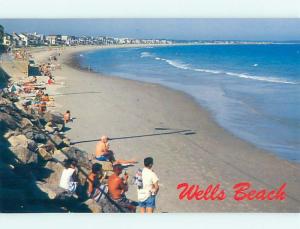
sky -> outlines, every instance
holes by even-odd
[[[102,35],[116,37],[145,38],[161,38],[181,40],[274,40],[278,41],[291,40],[300,40],[300,18],[296,19],[189,19],[185,18],[173,19],[154,19],[150,18],[146,19],[131,19],[126,18],[122,19],[0,19],[0,23],[4,26],[6,32],[10,33],[15,32],[36,32],[46,34],[86,35]]]

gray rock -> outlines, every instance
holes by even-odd
[[[52,156],[53,158],[54,159],[59,162],[63,163],[64,160],[68,159],[68,158],[64,153],[63,154],[61,150],[55,150]]]
[[[92,213],[102,213],[103,211],[102,212],[102,208],[95,200],[91,199],[89,199],[83,203],[90,209]]]
[[[38,152],[41,157],[45,160],[51,160],[52,158],[52,154],[48,152],[45,148],[42,147],[38,149]]]
[[[4,134],[4,138],[8,139],[9,138],[14,135],[14,131],[9,131]]]
[[[63,131],[64,127],[64,124],[56,124],[56,126],[59,132]]]
[[[18,145],[14,147],[9,147],[9,148],[15,155],[18,159],[19,160],[24,163],[37,163],[37,154],[31,151],[26,147],[19,145]]]
[[[30,151],[35,152],[36,152],[36,151],[38,147],[36,142],[32,140],[28,139],[28,146],[27,147]]]
[[[52,141],[49,142],[51,142],[58,148],[65,146],[64,145],[63,139],[58,135],[53,135],[51,138]]]
[[[15,136],[10,136],[12,137],[8,138],[8,142],[10,143],[12,147],[20,146],[24,146],[22,147],[27,148],[28,144],[28,140],[25,135],[19,135]]]
[[[36,182],[37,187],[42,191],[47,194],[48,198],[51,199],[58,199],[59,197],[64,191],[63,189],[58,187],[59,186],[49,185],[48,183]]]
[[[92,164],[88,157],[88,154],[86,152],[75,147],[66,147],[61,150],[70,158],[74,158],[78,160],[78,162],[79,166],[84,167],[90,169]]]
[[[46,143],[47,142],[47,138],[45,134],[40,133],[36,133],[35,135],[34,133],[33,140],[34,140],[39,143]]]
[[[48,178],[47,177],[46,181],[49,185],[59,187],[59,184],[62,172],[64,168],[62,164],[61,163],[57,163],[52,161],[48,161],[46,165],[45,164],[45,168],[50,169],[52,172]]]
[[[0,112],[0,129],[2,129],[9,128],[7,129],[15,130],[19,126],[18,124],[11,115],[8,114],[3,112]]]
[[[55,131],[53,127],[49,126],[45,126],[45,130],[51,134],[53,134]]]
[[[21,127],[24,128],[29,128],[33,127],[33,126],[32,122],[28,119],[26,118],[22,118],[21,123]]]
[[[51,122],[53,124],[64,124],[63,114],[59,113],[54,113],[49,111],[47,112],[43,115],[44,120],[47,122]]]

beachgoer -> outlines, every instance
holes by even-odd
[[[64,120],[65,124],[71,121],[72,121],[71,116],[71,114],[69,110],[67,110],[64,115]]]
[[[49,85],[54,83],[54,81],[52,77],[50,75],[47,82]]]
[[[72,194],[75,193],[77,186],[78,182],[77,181],[77,161],[74,159],[66,159],[64,162],[64,167],[65,167],[62,173],[60,181],[59,186],[60,187],[69,192]]]
[[[97,197],[98,199],[100,194],[101,196],[101,191],[99,190],[101,183],[102,179],[104,178],[102,172],[102,165],[97,163],[96,163],[92,165],[92,170],[90,174],[89,173],[87,181],[88,183],[88,188],[87,193],[90,199],[91,198],[97,200]]]
[[[114,164],[134,164],[138,162],[134,160],[126,160],[120,159],[116,160],[114,156],[114,152],[109,149],[110,146],[108,142],[109,138],[106,136],[102,136],[100,140],[97,144],[96,147],[96,151],[95,156],[97,160],[102,161],[109,161]]]
[[[42,96],[41,101],[45,102],[49,102],[50,100],[49,96],[50,95],[46,94]]]
[[[125,173],[123,178],[119,176],[122,174],[122,166],[119,164],[114,164],[113,169],[114,173],[109,177],[108,182],[108,191],[109,195],[111,198],[113,200],[122,207],[127,209],[132,212],[136,212],[136,206],[137,204],[127,198],[125,194],[128,190],[128,175]]]
[[[153,213],[154,210],[156,205],[155,202],[156,196],[158,192],[159,188],[158,182],[159,180],[157,176],[153,171],[152,169],[153,163],[153,158],[149,157],[148,157],[144,159],[144,166],[145,166],[142,171],[142,188],[141,188],[137,190],[138,196],[139,205],[141,213],[145,213],[145,212],[149,213]]]

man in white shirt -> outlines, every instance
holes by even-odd
[[[148,157],[144,159],[144,166],[145,166],[142,171],[142,181],[143,185],[142,188],[138,189],[138,197],[139,205],[141,213],[145,213],[145,212],[149,213],[153,213],[155,206],[155,199],[159,189],[158,180],[159,180],[157,176],[153,171],[152,169],[153,163],[153,159],[152,157]]]

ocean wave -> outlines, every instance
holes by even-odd
[[[296,82],[294,82],[279,78],[275,77],[271,77],[257,76],[240,73],[224,72],[226,75],[240,77],[238,78],[243,78],[248,79],[262,81],[274,83],[278,83],[291,84],[299,84]]]
[[[141,56],[141,58],[149,57],[153,57],[153,55],[148,52],[142,52],[140,56]]]
[[[251,75],[243,73],[225,72],[225,71],[209,69],[195,68],[190,67],[190,65],[188,64],[183,63],[179,61],[171,60],[163,58],[158,57],[148,52],[142,52],[141,55],[142,58],[146,57],[150,57],[155,59],[156,60],[163,61],[174,67],[179,68],[177,69],[189,70],[199,72],[203,72],[213,74],[225,74],[225,75],[237,77],[246,79],[253,80],[268,82],[273,83],[294,84],[300,84],[297,82],[290,81],[280,78],[274,77],[270,77]]]

